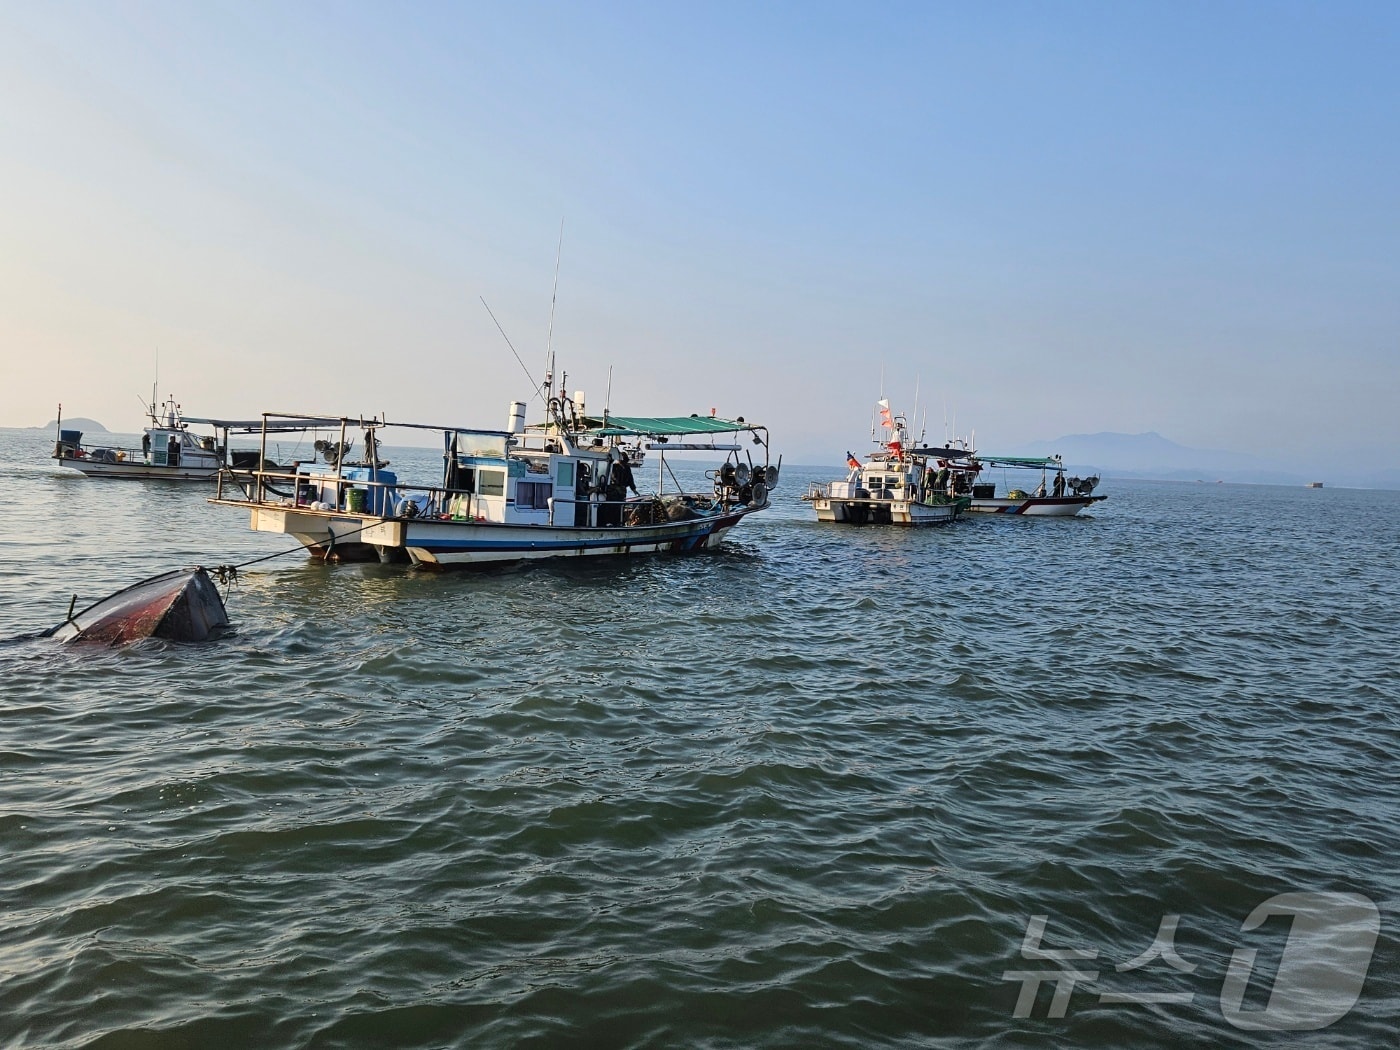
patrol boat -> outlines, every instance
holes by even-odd
[[[847,452],[848,476],[843,480],[812,484],[802,498],[813,505],[818,521],[849,524],[922,525],[951,523],[968,507],[969,498],[948,492],[946,469],[940,478],[933,464],[940,458],[961,452],[952,448],[910,447],[907,419],[901,415],[892,415],[888,399],[878,401],[882,427],[890,432],[863,464],[854,454]]]
[[[302,463],[293,470],[224,471],[213,503],[249,510],[252,529],[294,536],[312,554],[330,560],[406,561],[433,568],[559,557],[695,551],[713,548],[746,516],[769,507],[769,492],[779,481],[780,463],[770,463],[768,428],[745,421],[696,414],[682,417],[588,416],[583,393],[570,394],[546,380],[546,420],[527,427],[524,402],[512,402],[504,430],[358,420],[347,417],[264,415],[265,434],[290,425],[365,429],[365,465]],[[379,465],[376,451],[384,433],[398,429],[439,431],[443,446],[443,472],[433,484],[415,485]],[[707,491],[686,491],[676,479],[666,458],[677,451],[723,454],[723,464],[706,472]],[[642,493],[631,467],[640,454],[657,456],[656,489]]]

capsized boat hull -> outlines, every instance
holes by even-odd
[[[91,605],[48,633],[58,640],[118,645],[153,637],[174,641],[206,641],[217,637],[230,627],[225,606],[216,586],[203,568],[175,570],[141,581]]]
[[[1026,516],[1074,516],[1093,503],[1104,500],[1106,496],[1033,497],[1020,498],[972,498],[969,511],[973,513],[1021,515]]]
[[[947,524],[956,520],[966,505],[966,500],[932,504],[909,501],[826,497],[814,497],[812,503],[819,522],[859,525],[898,525],[911,526]]]

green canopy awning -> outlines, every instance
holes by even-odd
[[[1034,468],[1062,469],[1062,461],[1056,458],[1039,458],[992,456],[979,455],[975,457],[988,466],[1000,466]]]
[[[616,416],[609,414],[605,427],[602,417],[591,417],[587,420],[589,433],[605,436],[669,436],[719,434],[761,429],[742,420],[731,420],[712,416],[664,417],[636,417]]]

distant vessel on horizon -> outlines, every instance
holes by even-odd
[[[1306,487],[1314,489],[1320,489],[1324,487],[1324,483],[1320,481],[1316,481],[1312,482],[1308,482]]]
[[[180,406],[170,396],[158,413],[154,401],[148,407],[148,424],[143,431],[140,448],[125,448],[110,444],[83,443],[83,430],[73,428],[64,429],[61,404],[56,422],[57,436],[52,457],[60,466],[73,469],[93,478],[137,480],[211,481],[225,465],[247,468],[258,466],[258,453],[248,450],[228,450],[229,432],[235,429],[246,429],[248,425],[229,421],[184,417]],[[209,425],[223,430],[223,441],[213,435],[200,435],[190,430],[190,423]]]
[[[185,481],[211,480],[222,465],[222,452],[213,436],[202,437],[192,432],[172,396],[161,408],[163,419],[153,404],[148,407],[148,424],[144,430],[140,449],[82,443],[83,431],[78,429],[64,429],[61,404],[56,422],[57,438],[52,457],[59,465],[77,470],[90,477],[149,480],[158,479]]]

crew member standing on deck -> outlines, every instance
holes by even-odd
[[[616,496],[610,495],[609,499],[625,500],[628,489],[635,495],[641,495],[636,488],[628,457],[625,452],[620,451],[617,459],[612,466],[611,479],[611,488],[616,491]]]
[[[622,524],[622,504],[625,500],[629,488],[634,494],[638,494],[625,452],[618,452],[617,457],[610,464],[605,491],[605,514],[600,516],[600,524],[614,526]]]

